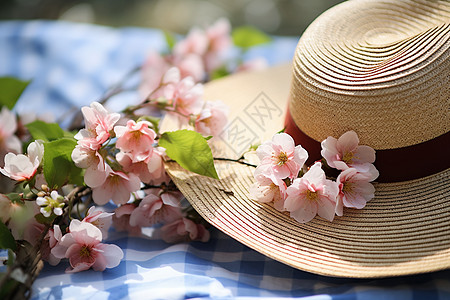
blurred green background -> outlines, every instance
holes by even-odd
[[[122,26],[131,26],[161,28],[178,33],[185,33],[194,25],[206,25],[210,24],[220,17],[227,17],[234,27],[246,24],[254,26],[270,34],[290,36],[299,36],[313,20],[324,11],[343,0],[204,0],[131,0],[127,1],[109,0],[0,0],[0,20],[21,19],[43,19],[62,20],[91,23],[117,27]]]

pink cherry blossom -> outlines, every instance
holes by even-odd
[[[136,122],[132,120],[129,120],[126,126],[115,126],[114,131],[117,138],[116,147],[126,153],[130,153],[132,158],[132,162],[144,161],[147,157],[151,155],[155,141],[156,134],[154,130],[150,128],[151,124],[146,121],[142,121]]]
[[[220,52],[224,52],[230,48],[232,44],[231,35],[231,24],[226,18],[222,18],[217,20],[214,24],[207,28],[206,33],[209,40],[209,44],[208,51]]]
[[[140,189],[140,180],[136,175],[132,173],[126,174],[122,172],[118,171],[113,171],[107,164],[106,169],[107,175],[106,179],[103,184],[97,187],[92,187],[92,193],[94,202],[99,205],[105,205],[110,200],[117,204],[124,204],[130,199],[131,193],[135,192]]]
[[[199,28],[192,28],[184,39],[177,42],[174,47],[173,50],[174,55],[183,56],[192,53],[199,55],[203,55],[207,51],[208,45],[208,38],[203,30]]]
[[[165,193],[159,196],[159,190],[151,190],[147,196],[143,198],[136,209],[130,214],[130,225],[144,227],[156,224],[172,222],[182,217],[180,206],[180,198],[181,194]]]
[[[148,183],[157,185],[163,183],[163,182],[168,183],[170,180],[170,178],[166,172],[164,164],[165,150],[163,147],[157,147],[153,149],[152,155],[148,158],[147,163],[147,168],[151,175],[151,179]]]
[[[71,157],[73,161],[77,167],[85,169],[84,180],[86,185],[90,187],[95,187],[99,186],[104,183],[108,174],[106,171],[106,167],[102,155],[96,150],[77,145],[72,152]]]
[[[17,129],[17,125],[16,116],[4,106],[3,106],[0,112],[0,157],[3,157],[6,153],[11,152],[16,153],[21,153],[21,143],[17,136],[14,135]]]
[[[273,136],[272,140],[264,143],[257,148],[256,152],[261,162],[255,171],[256,172],[260,172],[267,177],[271,178],[274,183],[279,179],[283,179],[288,178],[292,179],[297,177],[300,170],[303,166],[308,157],[308,152],[299,145],[296,146],[291,136],[285,133],[278,133]]]
[[[360,209],[364,208],[367,202],[371,200],[374,196],[375,190],[374,186],[370,182],[378,177],[378,171],[374,174],[367,173],[360,173],[354,168],[350,168],[341,172],[336,181],[338,185],[339,189],[336,206],[336,213],[339,217],[343,215],[343,206]]]
[[[131,226],[130,223],[130,219],[131,213],[138,207],[134,204],[132,203],[128,203],[126,204],[121,206],[115,209],[115,213],[112,218],[115,230],[119,232],[127,231],[128,232],[132,235],[137,236],[141,234],[141,227],[139,226]]]
[[[0,172],[4,175],[14,180],[19,181],[29,180],[35,175],[38,168],[42,160],[44,153],[44,147],[42,141],[37,140],[37,141],[30,143],[27,149],[27,155],[19,154],[8,153],[4,158],[5,163],[4,168],[0,168]]]
[[[180,71],[181,78],[189,77],[193,77],[194,82],[202,82],[205,78],[205,67],[201,56],[193,53],[182,56],[173,56],[173,65],[179,69]]]
[[[207,53],[205,55],[205,59],[206,69],[208,73],[214,70],[222,65],[224,61],[223,54],[227,52],[230,48],[232,44],[231,35],[231,25],[227,19],[222,18],[217,21],[211,26],[207,28],[206,33],[208,40],[209,44]]]
[[[284,211],[284,203],[287,196],[286,191],[287,187],[285,182],[281,179],[277,179],[275,183],[269,178],[261,174],[255,173],[255,179],[257,180],[249,189],[250,194],[250,198],[259,202],[266,203],[273,202],[274,206],[277,210]]]
[[[227,124],[228,107],[223,102],[219,101],[211,102],[207,101],[204,107],[200,113],[197,117],[195,121],[195,130],[200,133],[205,135],[212,136],[217,136],[224,131],[225,127]]]
[[[130,172],[138,176],[141,181],[145,183],[149,183],[150,182],[152,178],[152,174],[149,172],[148,167],[148,163],[147,161],[149,158],[143,161],[133,162],[133,159],[132,154],[128,153],[120,152],[116,154],[116,159],[123,168],[124,171],[130,173]]]
[[[171,103],[176,111],[186,116],[198,113],[201,109],[203,102],[202,98],[203,94],[203,84],[195,84],[195,83],[192,77],[186,77],[180,80],[178,80],[181,76],[178,68],[171,68],[166,73],[164,81],[165,84],[163,94],[166,99]]]
[[[69,228],[69,232],[62,237],[60,241],[50,252],[57,258],[69,258],[70,266],[72,266],[65,271],[69,273],[83,271],[91,268],[97,271],[102,271],[108,268],[116,267],[120,262],[123,257],[123,252],[118,246],[105,244],[101,243],[102,239],[102,233],[98,228],[90,223],[80,221],[75,219],[71,221]]]
[[[102,144],[107,141],[110,136],[110,132],[112,131],[115,124],[120,118],[120,114],[116,113],[109,113],[101,104],[97,102],[92,102],[89,108],[86,106],[81,108],[84,117],[85,125],[85,129],[81,129],[74,137],[78,140],[78,144],[86,148],[89,148],[93,150],[97,150],[101,148]]]
[[[303,177],[295,179],[292,184],[287,189],[287,197],[285,203],[285,209],[291,213],[289,215],[301,223],[306,223],[313,219],[317,214],[322,217],[330,221],[334,219],[336,203],[336,198],[339,191],[337,184],[330,180],[326,179],[324,171],[322,170],[320,162],[316,162]]]
[[[194,223],[192,220],[185,218],[181,218],[169,224],[164,225],[161,229],[161,232],[163,240],[168,243],[186,242],[191,241],[197,241],[207,242],[210,237],[210,233],[203,225]]]
[[[365,172],[369,171],[370,166],[375,160],[375,150],[368,146],[359,146],[359,139],[357,135],[354,131],[348,131],[342,135],[339,139],[333,137],[329,137],[321,143],[322,147],[321,155],[326,159],[328,166],[341,170],[345,170],[352,167],[358,170],[358,172]]]
[[[172,65],[177,67],[180,71],[182,78],[188,77],[188,76],[193,78],[196,83],[203,80],[205,76],[205,71],[203,59],[202,59],[208,47],[208,39],[205,32],[201,29],[197,28],[193,28],[184,39],[181,40],[176,43],[173,49],[173,55],[171,58]]]
[[[82,222],[86,222],[90,223],[94,225],[101,230],[103,238],[104,239],[106,239],[108,235],[108,231],[112,223],[112,217],[115,213],[108,213],[104,211],[100,208],[93,206],[91,207],[90,207],[85,217],[82,221]]]
[[[145,99],[154,91],[158,88],[164,75],[171,66],[166,60],[163,56],[156,51],[151,51],[147,56],[146,60],[142,68],[142,74],[141,72],[142,79],[141,84],[139,88],[140,93],[143,99]]]
[[[61,259],[56,257],[51,253],[51,249],[52,249],[60,242],[62,237],[62,233],[60,228],[59,225],[54,225],[54,227],[49,229],[49,230],[42,244],[41,249],[42,259],[48,262],[49,262],[50,265],[55,266],[59,263]]]
[[[142,182],[150,184],[158,185],[164,182],[168,183],[170,179],[165,171],[163,158],[164,154],[164,149],[160,147],[155,147],[150,155],[144,161],[134,162],[132,160],[131,154],[127,153],[119,152],[116,156],[117,160],[123,168],[123,170],[127,172],[136,174]]]
[[[167,70],[162,78],[162,82],[161,80],[162,85],[168,85],[172,84],[174,85],[180,82],[181,78],[182,78],[181,75],[179,68],[175,67],[172,67]],[[169,97],[172,95],[172,91],[171,89],[167,89]]]

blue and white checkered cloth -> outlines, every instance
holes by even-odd
[[[414,276],[371,280],[330,278],[297,270],[268,258],[228,237],[216,229],[211,229],[211,240],[206,243],[195,242],[172,245],[164,242],[158,237],[157,230],[149,228],[143,237],[131,237],[123,233],[111,232],[107,242],[116,244],[124,250],[125,257],[118,267],[101,272],[88,271],[72,274],[65,274],[66,262],[55,267],[45,266],[33,287],[32,299],[183,299],[187,298],[242,299],[262,298],[267,299],[291,298],[312,299],[450,299],[450,270]],[[128,28],[114,29],[90,25],[40,21],[18,22],[0,22],[0,76],[8,75],[33,80],[19,101],[17,108],[18,112],[51,112],[60,117],[101,97],[107,89],[119,81],[131,70],[143,62],[150,48],[159,51],[164,50],[165,44],[162,32],[149,29]],[[270,45],[253,49],[248,53],[249,57],[265,56],[271,64],[291,59],[297,40],[293,38],[277,38]],[[119,98],[111,105],[119,105],[125,98]]]

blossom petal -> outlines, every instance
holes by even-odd
[[[66,256],[67,247],[64,246],[60,244],[58,244],[53,248],[51,249],[51,253],[57,258],[61,259],[66,257],[65,254]]]
[[[362,145],[357,147],[355,152],[354,153],[353,162],[356,163],[373,163],[375,160],[375,151],[374,149],[370,147],[365,145]]]
[[[334,163],[337,159],[339,152],[337,148],[337,139],[331,136],[321,142],[321,149],[322,147],[321,153],[322,157],[326,159],[327,164],[331,167],[335,167]]]
[[[89,263],[78,263],[74,268],[70,268],[70,267],[65,270],[66,273],[71,274],[69,273],[74,273],[83,271],[88,270],[91,266],[91,264]]]
[[[104,205],[110,201],[112,197],[112,193],[108,190],[106,189],[104,183],[102,186],[96,187],[92,189],[92,195],[94,202],[98,205]]]
[[[272,138],[272,143],[276,144],[281,146],[284,151],[287,152],[291,153],[294,152],[295,144],[294,140],[293,139],[289,134],[285,133],[277,133],[279,134],[275,134]]]
[[[266,203],[271,202],[274,198],[274,191],[271,187],[270,185],[260,185],[259,183],[255,183],[250,186],[249,190],[251,199],[255,200],[259,202]]]
[[[316,202],[304,199],[301,203],[300,207],[296,210],[290,212],[290,216],[296,220],[301,223],[305,223],[308,222],[313,219],[316,215],[318,210],[318,206]]]
[[[344,208],[343,199],[343,194],[341,194],[337,197],[335,209],[336,215],[341,216],[343,216],[343,206]]]
[[[294,161],[300,165],[300,167],[301,169],[309,156],[307,151],[299,145],[295,147],[294,154]]]
[[[82,235],[82,239],[86,237],[90,237],[93,241],[87,241],[83,240],[83,242],[86,242],[91,243],[96,241],[99,242],[102,240],[102,235],[101,231],[97,227],[90,223],[86,222],[82,222],[76,219],[73,219],[69,225],[70,233],[74,236],[75,240],[80,240],[77,233],[81,233]]]
[[[98,249],[99,247],[103,251],[102,256],[103,256],[105,260],[106,268],[113,268],[119,265],[124,256],[124,254],[121,248],[116,245],[112,244],[101,244],[101,247],[97,246]]]
[[[317,214],[321,217],[331,222],[334,218],[336,209],[336,202],[331,200],[327,198],[322,198],[320,202],[318,203],[317,208]]]
[[[367,181],[373,181],[377,179],[379,175],[379,172],[373,164],[369,164],[368,169],[366,172],[362,173],[359,174],[364,175],[362,176],[366,177]]]
[[[44,155],[44,148],[43,141],[39,140],[35,140],[37,141],[31,142],[27,148],[27,154],[30,160],[33,164],[37,164],[36,168],[40,163],[41,162]]]
[[[355,150],[358,146],[359,142],[359,139],[355,131],[348,131],[345,133],[340,137],[339,138],[337,142],[337,148],[339,152],[344,153],[351,152]]]
[[[284,203],[284,209],[291,212],[294,211],[295,211],[301,208],[307,200],[304,195],[300,194],[296,194],[296,195],[289,194],[290,190],[289,192],[290,187],[288,187],[287,191],[288,195]]]
[[[347,207],[351,207],[361,209],[365,207],[366,203],[374,197],[375,189],[371,183],[362,181],[358,181],[355,185],[353,189],[352,193],[345,194],[345,196],[343,199],[344,205]]]
[[[325,180],[325,174],[322,168],[322,166],[321,162],[316,162],[306,173],[302,178],[305,180],[307,180],[309,182],[315,182],[320,183]]]
[[[276,181],[276,179],[283,179],[289,177],[290,177],[291,173],[289,168],[286,163],[282,166],[275,166],[273,169],[273,174],[274,176],[273,181]],[[298,172],[297,173],[298,175]]]

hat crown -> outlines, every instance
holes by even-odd
[[[450,125],[448,116],[450,92],[450,2],[442,1],[384,1],[356,0],[343,3],[329,10],[313,22],[301,37],[296,50],[293,63],[293,78],[291,89],[289,110],[295,123],[305,134],[317,141],[321,141],[328,136],[339,136],[352,129],[357,132],[362,143],[377,149],[393,149],[414,145],[431,140],[448,132]]]

